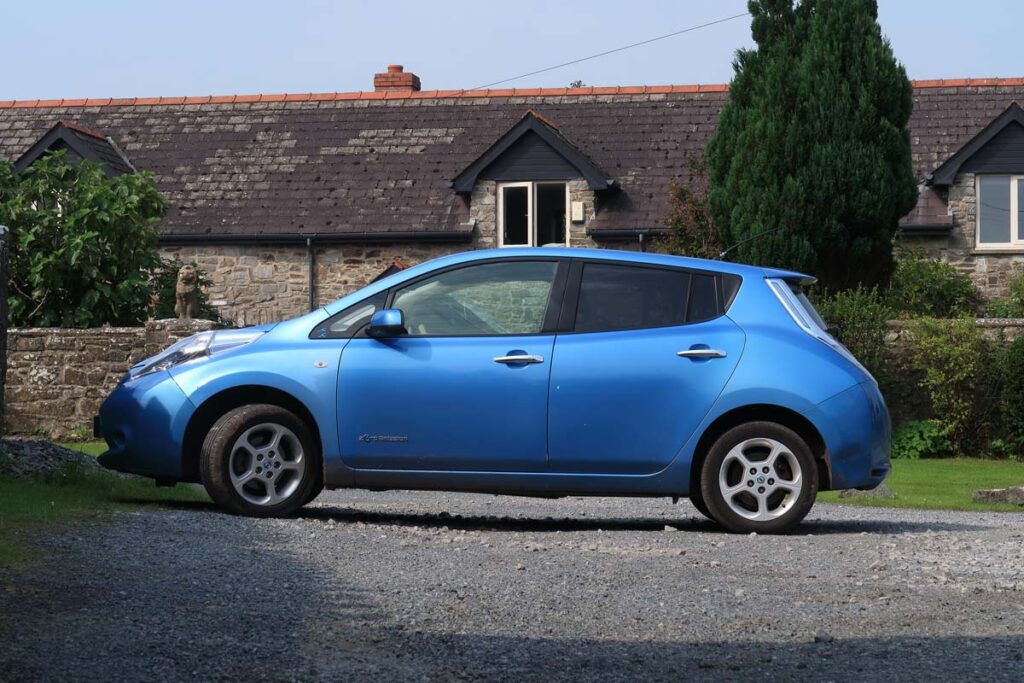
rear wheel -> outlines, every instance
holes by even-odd
[[[692,488],[689,497],[691,504],[697,509],[700,514],[709,519],[714,519],[707,506],[703,498],[700,487],[699,483]]]
[[[237,514],[261,517],[287,516],[317,495],[322,486],[321,459],[318,446],[308,426],[290,411],[275,405],[256,404],[237,408],[227,413],[216,422],[205,438],[200,459],[200,474],[207,493],[222,507]]]
[[[812,453],[804,441],[795,432],[779,424],[768,422],[752,422],[732,428],[715,442],[704,462],[701,474],[701,495],[712,517],[729,531],[741,533],[787,533],[805,517],[813,505],[818,488],[817,469]]]

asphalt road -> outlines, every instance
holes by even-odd
[[[1024,514],[945,513],[817,506],[797,535],[781,537],[724,535],[682,501],[575,498],[551,501],[502,497],[398,492],[329,492],[295,519],[255,520],[227,516],[203,505],[147,509],[53,532],[41,539],[50,559],[28,571],[0,573],[0,680],[301,680],[753,680],[1024,680]]]

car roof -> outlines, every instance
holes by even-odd
[[[723,261],[659,253],[605,249],[570,247],[515,247],[469,251],[444,257],[427,262],[433,266],[499,258],[527,258],[550,257],[580,259],[590,259],[667,266],[712,271],[750,277],[778,277],[788,279],[814,279],[810,276],[792,271]]]
[[[815,278],[797,272],[729,262],[658,253],[604,249],[568,247],[508,247],[499,249],[471,250],[433,259],[396,273],[371,284],[357,292],[359,299],[440,268],[466,263],[496,259],[536,258],[588,259],[685,268],[731,274],[743,277],[776,277],[803,284],[813,282]],[[352,294],[324,307],[332,314],[355,302]]]

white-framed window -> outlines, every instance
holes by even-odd
[[[569,191],[567,182],[499,182],[497,189],[497,213],[498,245],[502,247],[523,246],[546,246],[551,245],[568,246],[569,232]]]
[[[1024,249],[1024,175],[991,175],[985,174],[976,176],[977,226],[977,245],[978,249],[993,248],[1017,248]]]

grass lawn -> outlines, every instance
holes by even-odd
[[[155,502],[209,501],[201,487],[181,484],[172,488],[157,488],[150,479],[118,476],[110,472],[89,470],[79,467],[72,467],[60,472],[33,479],[18,479],[0,476],[0,567],[24,563],[31,558],[33,551],[30,541],[32,531],[46,524],[91,519],[117,509],[128,509],[141,503]],[[88,442],[64,445],[96,456],[106,449],[101,443]]]
[[[975,489],[1005,488],[1024,485],[1024,463],[966,458],[955,459],[893,460],[893,472],[886,481],[897,497],[893,500],[839,499],[838,492],[826,492],[819,495],[818,501],[885,507],[979,511],[1011,511],[1024,512],[1024,507],[1009,505],[990,505],[975,503],[970,499]]]
[[[107,448],[106,443],[102,441],[86,441],[82,442],[73,442],[59,443],[58,445],[71,450],[76,450],[92,456],[96,457],[103,453]]]

